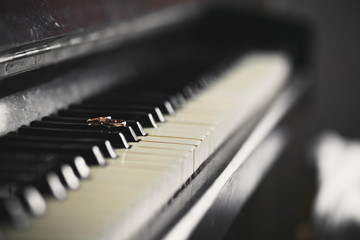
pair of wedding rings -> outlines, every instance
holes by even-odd
[[[126,126],[126,122],[125,120],[117,119],[112,119],[111,116],[106,116],[104,117],[99,117],[88,119],[87,122],[90,125],[101,125],[109,128],[114,127],[122,127]]]

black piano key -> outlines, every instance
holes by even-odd
[[[89,118],[93,118],[105,116],[111,116],[113,120],[114,119],[132,120],[136,120],[140,122],[143,126],[157,128],[157,125],[151,113],[147,113],[135,111],[115,111],[101,110],[79,109],[69,109],[67,110],[61,110],[56,113],[60,116],[74,117]]]
[[[123,97],[119,95],[108,96],[104,96],[91,98],[84,101],[86,103],[111,103],[111,104],[115,103],[123,105],[132,105],[132,104],[148,106],[154,107],[158,107],[162,112],[166,114],[173,115],[175,114],[175,110],[170,101],[166,100],[151,99],[135,98]]]
[[[148,102],[148,101],[152,102],[161,103],[168,101],[172,106],[174,110],[177,110],[181,108],[184,104],[184,100],[183,96],[181,99],[181,94],[179,93],[172,94],[156,91],[150,91],[152,92],[144,91],[148,89],[142,89],[142,91],[137,90],[129,91],[130,90],[125,88],[118,91],[114,91],[107,93],[105,98],[102,99],[106,99],[110,100],[108,102],[118,103],[116,104],[119,105],[124,105],[126,104],[122,104],[122,100],[132,100],[137,101],[141,100],[144,102]]]
[[[158,107],[154,107],[143,105],[136,105],[132,104],[122,105],[115,103],[105,103],[107,104],[101,103],[95,103],[97,102],[91,103],[87,103],[85,102],[81,104],[74,104],[69,107],[69,109],[92,109],[97,110],[101,109],[109,111],[113,110],[118,111],[139,111],[144,112],[151,113],[156,121],[159,122],[165,122],[165,119],[161,111]]]
[[[181,93],[175,93],[170,95],[165,93],[156,91],[157,92],[149,92],[141,93],[143,94],[139,95],[140,98],[140,96],[146,99],[151,98],[151,99],[168,100],[172,105],[175,110],[177,110],[181,108],[185,105],[185,100]]]
[[[163,81],[158,82],[154,82],[152,78],[151,84],[148,83],[149,81],[136,82],[132,84],[124,86],[111,90],[111,92],[115,94],[115,93],[128,94],[130,93],[138,96],[139,95],[146,97],[150,94],[158,96],[163,96],[171,102],[175,101],[175,104],[182,106],[186,104],[186,99],[192,98],[195,94],[196,90],[188,83],[195,82],[193,81],[181,81],[181,79],[172,79],[171,85],[165,85]],[[166,77],[168,79],[170,78]]]
[[[199,91],[198,89],[188,84],[187,85],[183,84],[176,84],[173,86],[169,86],[165,89],[164,89],[161,87],[157,86],[153,87],[153,92],[155,93],[157,93],[155,92],[164,94],[166,93],[176,97],[176,101],[177,101],[183,106],[186,104],[187,100],[193,98]],[[148,89],[147,85],[143,90]]]
[[[90,169],[86,162],[84,158],[80,156],[66,156],[66,158],[68,158],[70,157],[72,161],[71,160],[70,166],[72,166],[74,171],[77,176],[83,179],[85,179],[89,178],[90,174]]]
[[[204,78],[200,78],[197,82],[198,85],[203,89],[208,88],[210,84],[209,80]]]
[[[53,128],[60,129],[64,129],[85,130],[97,130],[105,132],[109,132],[122,133],[125,137],[128,142],[138,142],[139,140],[131,127],[123,126],[125,127],[111,127],[109,128],[103,125],[90,125],[87,123],[66,123],[50,121],[34,121],[30,123],[31,128],[32,127]]]
[[[97,146],[80,144],[72,144],[44,143],[39,144],[36,142],[23,141],[17,140],[15,141],[7,139],[0,139],[0,152],[13,152],[20,151],[36,153],[54,153],[74,155],[78,155],[83,157],[88,164],[93,165],[104,166],[106,165],[106,161],[100,150]]]
[[[196,94],[194,90],[189,86],[184,86],[181,90],[182,93],[185,98],[186,99],[190,99],[194,97],[195,97]]]
[[[40,136],[49,137],[47,136],[66,138],[82,139],[93,138],[105,140],[109,140],[112,146],[119,148],[128,148],[130,147],[128,143],[122,133],[112,132],[105,132],[97,130],[79,130],[63,129],[49,128],[27,127],[22,127],[18,129],[18,134],[21,136],[31,135],[34,136]]]
[[[86,122],[88,118],[81,118],[71,117],[55,116],[51,115],[53,116],[50,116],[42,118],[43,121],[48,121],[48,122],[52,121],[57,122],[62,122],[77,123],[81,123]],[[130,120],[126,120],[127,124],[127,125],[131,126],[137,136],[145,136],[147,135],[146,132],[139,121]]]
[[[59,200],[64,200],[67,196],[67,192],[58,175],[53,171],[49,171],[43,170],[45,171],[33,172],[29,172],[31,171],[18,173],[4,171],[0,171],[0,185],[4,188],[8,187],[9,191],[13,188],[14,184],[19,184],[25,186],[27,185],[34,186],[41,192],[45,194],[51,194],[55,198]]]
[[[82,179],[87,179],[90,175],[90,168],[86,163],[83,157],[79,156],[59,154],[37,153],[23,151],[19,152],[0,152],[0,161],[4,159],[8,159],[10,161],[16,161],[22,163],[22,162],[29,163],[34,164],[32,163],[45,162],[52,162],[65,163],[71,166],[76,176]]]
[[[139,136],[146,136],[147,134],[145,130],[142,126],[140,122],[138,121],[127,120],[127,125],[131,126],[134,130],[136,135]]]
[[[114,158],[118,157],[113,147],[110,142],[111,141],[99,139],[86,138],[82,139],[67,138],[63,138],[51,136],[40,136],[24,135],[26,136],[20,135],[22,136],[16,135],[7,135],[1,138],[6,139],[21,140],[26,141],[37,142],[41,143],[42,142],[65,143],[70,143],[85,144],[90,145],[88,144],[94,145],[99,147],[102,153],[105,157]]]
[[[48,122],[52,121],[57,122],[74,123],[87,123],[88,118],[80,117],[67,117],[61,116],[51,115],[42,118],[42,121],[46,121]]]
[[[59,165],[55,162],[28,162],[20,161],[20,162],[16,160],[16,157],[14,158],[11,157],[6,159],[2,156],[1,155],[0,164],[0,171],[3,172],[9,172],[16,174],[16,173],[37,172],[41,172],[52,171],[59,167]]]
[[[62,183],[70,189],[72,190],[76,190],[79,189],[80,185],[80,183],[79,179],[76,175],[71,167],[67,164],[62,164],[57,172],[59,172],[60,179]]]
[[[177,100],[180,105],[181,106],[185,106],[186,102],[187,102],[185,97],[182,92],[177,92],[175,96]]]
[[[29,161],[17,160],[18,157],[14,154],[6,157],[3,155],[0,156],[0,173],[3,172],[16,174],[23,173],[43,173],[52,171],[56,173],[60,179],[63,185],[65,185],[74,191],[80,187],[80,181],[76,176],[72,168],[67,164],[62,162],[54,161],[46,161],[48,162],[41,161],[37,161],[37,159],[33,159],[33,161]]]
[[[5,222],[5,223],[10,222],[12,226],[13,226],[19,229],[24,229],[30,227],[30,219],[28,214],[23,204],[17,196],[13,196],[5,197],[0,196],[0,221]]]
[[[10,184],[0,184],[0,195],[2,199],[12,199],[13,197],[17,198],[23,203],[25,208],[29,211],[31,215],[36,216],[42,216],[46,213],[47,207],[45,200],[43,196],[38,190],[38,189],[31,185],[25,185],[25,186],[18,183],[12,183]]]

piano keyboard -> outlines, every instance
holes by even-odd
[[[171,91],[171,97],[161,91],[156,96],[134,86],[112,90],[61,111],[56,114],[31,123],[29,127],[21,127],[16,134],[11,134],[0,139],[0,159],[5,161],[14,156],[13,164],[6,169],[6,165],[0,163],[0,172],[12,171],[14,176],[5,175],[1,177],[1,229],[5,239],[131,239],[138,229],[145,226],[171,199],[174,195],[194,174],[204,162],[240,126],[265,107],[285,85],[291,70],[290,63],[284,55],[275,53],[256,53],[246,55],[232,65],[214,81],[204,81],[196,83],[206,87],[201,91],[192,83],[183,86],[179,92]],[[126,120],[127,127],[106,129],[102,126],[87,125],[86,118],[109,116]],[[122,236],[114,235],[115,230]]]

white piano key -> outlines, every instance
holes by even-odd
[[[194,169],[197,169],[204,160],[204,159],[208,157],[210,153],[214,150],[210,143],[211,143],[211,139],[206,137],[209,133],[210,132],[200,131],[186,131],[176,130],[156,129],[159,131],[155,131],[154,132],[152,128],[148,133],[150,137],[151,136],[169,137],[176,138],[182,138],[189,139],[200,140],[201,142],[198,147],[200,152],[204,153],[204,157],[196,159],[195,158],[194,165]]]
[[[183,182],[185,182],[192,174],[194,170],[193,167],[193,160],[191,155],[185,156],[185,159],[174,156],[162,155],[149,155],[148,153],[134,152],[128,153],[130,152],[126,152],[119,155],[119,159],[120,161],[115,163],[115,162],[112,164],[120,164],[124,161],[148,162],[167,164],[171,165],[173,168],[181,174]]]

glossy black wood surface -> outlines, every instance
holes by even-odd
[[[170,7],[189,2],[200,2],[193,0],[182,0],[160,1],[148,0],[144,1],[122,0],[67,0],[63,1],[51,0],[31,0],[27,1],[17,0],[4,0],[0,2],[0,24],[2,33],[0,37],[0,52],[31,43],[83,32],[107,26],[116,23],[122,22]]]

